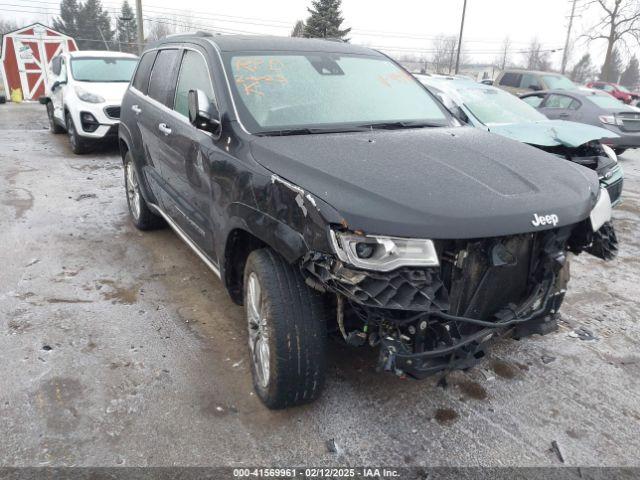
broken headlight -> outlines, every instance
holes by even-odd
[[[606,155],[612,160],[617,163],[618,161],[617,155],[614,150],[610,146],[603,144],[601,144],[601,146]]]
[[[590,214],[590,218],[592,229],[594,232],[600,229],[600,227],[611,219],[612,213],[612,208],[610,198],[607,189],[600,189],[600,194],[597,202]]]
[[[402,238],[383,236],[372,236],[358,235],[347,232],[332,231],[330,232],[332,244],[336,254],[340,260],[357,268],[386,272],[405,266],[420,267],[431,267],[440,266],[435,246],[431,240]]]

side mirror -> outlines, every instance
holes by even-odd
[[[220,127],[221,125],[219,112],[213,103],[202,90],[190,90],[188,94],[189,122],[198,129],[212,133],[216,135],[220,134]]]
[[[52,93],[54,91],[66,82],[56,81],[52,84],[51,89]]]

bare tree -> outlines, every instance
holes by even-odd
[[[504,40],[501,48],[501,52],[495,63],[502,71],[512,62],[510,61],[511,53],[512,43],[508,35]]]
[[[593,6],[597,7],[601,14],[600,20],[589,28],[587,33],[583,35],[591,41],[605,40],[607,43],[607,47],[605,59],[602,69],[603,73],[613,71],[610,67],[614,49],[620,42],[628,51],[630,48],[628,42],[632,41],[640,46],[640,2],[637,0],[591,0],[585,6],[589,7]],[[617,79],[607,77],[601,79],[605,81],[616,81]]]
[[[537,70],[546,71],[550,70],[551,64],[549,57],[551,52],[543,50],[543,49],[541,44],[537,38],[533,38],[527,50],[523,52],[524,61],[527,69],[532,70]]]
[[[18,29],[18,25],[15,21],[11,20],[0,19],[0,43],[2,40],[2,38],[4,34]]]
[[[174,24],[167,19],[155,19],[149,19],[150,26],[145,30],[148,32],[146,39],[146,42],[153,42],[172,34],[176,33],[177,31],[175,24]]]
[[[433,40],[433,52],[432,63],[437,73],[442,73],[446,72],[451,73],[455,66],[455,57],[457,45],[457,38],[453,36],[440,35]]]

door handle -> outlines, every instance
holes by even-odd
[[[171,128],[169,128],[165,123],[161,123],[158,125],[158,129],[166,136],[170,135],[172,132]]]
[[[136,115],[140,115],[138,114],[142,113],[142,109],[137,105],[133,105],[132,104],[131,109]]]
[[[568,118],[570,115],[567,113],[561,113],[560,112],[559,117],[564,118]]]

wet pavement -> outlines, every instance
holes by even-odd
[[[36,104],[0,105],[0,465],[8,466],[333,465],[448,466],[561,465],[550,444],[556,440],[568,465],[640,466],[640,351],[639,301],[640,297],[640,152],[627,154],[621,159],[626,175],[624,202],[614,213],[622,252],[610,265],[585,255],[573,260],[571,281],[559,332],[545,337],[501,341],[480,367],[450,375],[447,389],[436,386],[436,380],[410,381],[374,372],[375,353],[332,344],[327,386],[321,399],[312,405],[275,413],[263,407],[252,391],[242,310],[231,302],[219,281],[170,230],[142,233],[135,230],[128,218],[120,158],[114,147],[81,157],[72,154],[65,136],[48,132],[44,107]],[[334,439],[339,452],[327,451],[329,439]]]

